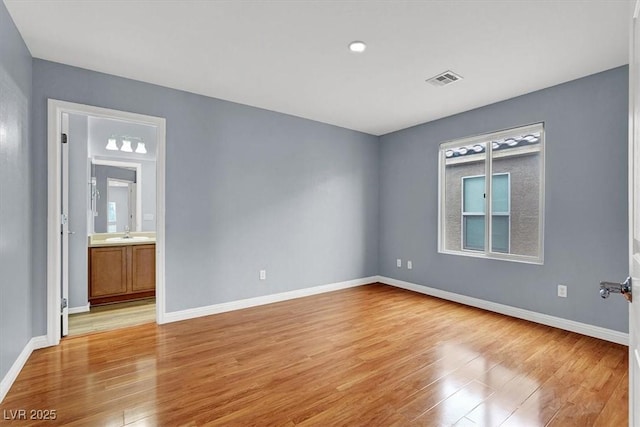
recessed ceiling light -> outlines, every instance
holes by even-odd
[[[349,51],[357,53],[361,53],[365,51],[367,46],[364,42],[360,41],[354,41],[349,44]]]

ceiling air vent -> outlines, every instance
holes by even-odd
[[[443,86],[457,81],[462,79],[463,77],[449,70],[432,77],[426,80],[429,83],[435,86]]]

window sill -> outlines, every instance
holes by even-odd
[[[479,252],[469,251],[438,250],[438,253],[449,255],[453,255],[466,257],[505,261],[521,263],[537,265],[544,265],[544,261],[542,257],[538,258],[521,256],[505,254],[500,255],[498,254],[488,254]]]

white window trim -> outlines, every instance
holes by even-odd
[[[500,260],[539,265],[544,265],[544,245],[545,213],[545,154],[546,150],[544,122],[532,124],[474,136],[447,141],[440,144],[438,154],[438,253],[479,258]],[[444,226],[443,222],[445,217],[444,207],[445,181],[443,175],[446,159],[445,154],[446,148],[485,142],[510,136],[516,133],[520,134],[525,133],[537,132],[540,131],[540,145],[539,152],[541,157],[540,166],[539,208],[540,218],[538,234],[538,257],[511,254],[497,253],[489,251],[483,252],[463,250],[465,251],[445,249]],[[492,144],[486,144],[485,160],[492,157]],[[485,172],[486,176],[491,176],[491,162],[485,162],[486,168]],[[488,224],[486,236],[489,240],[491,235],[490,223]],[[489,182],[487,190],[491,190],[491,180],[486,180]],[[491,248],[491,242],[489,242],[488,248]],[[490,217],[486,214],[485,218]]]

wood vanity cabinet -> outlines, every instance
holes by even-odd
[[[97,305],[146,298],[155,296],[155,244],[94,247],[89,248],[89,300],[92,305]]]

